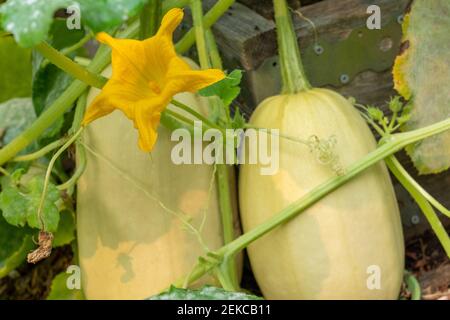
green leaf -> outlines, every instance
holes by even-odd
[[[60,195],[59,191],[53,183],[49,183],[47,195],[45,199],[42,214],[42,218],[44,222],[46,231],[53,232],[57,230],[60,217],[58,208],[55,204],[56,201],[60,200]],[[29,226],[31,227],[40,229],[42,227],[38,217],[38,210],[41,199],[44,183],[43,177],[34,177],[27,186],[30,190],[27,214],[27,221]]]
[[[214,96],[218,96],[223,102],[225,106],[229,106],[239,95],[241,90],[240,85],[242,78],[242,70],[235,70],[228,74],[226,78],[218,82],[199,91],[199,94],[206,97]]]
[[[53,246],[55,247],[67,245],[71,243],[75,238],[75,230],[76,230],[74,213],[68,210],[63,210],[60,215],[60,219],[57,230],[54,235]]]
[[[410,118],[402,130],[414,130],[447,119],[450,115],[450,96],[446,87],[450,81],[450,43],[449,39],[450,27],[450,0],[434,0],[432,1],[414,1],[409,15],[405,17],[404,26],[404,41],[409,43],[408,48],[396,60],[394,68],[394,79],[396,90],[406,99],[412,103]],[[443,133],[424,140],[408,147],[407,151],[420,173],[425,174],[438,173],[450,168],[450,131]]]
[[[26,194],[21,192],[16,186],[10,185],[3,190],[0,194],[0,209],[2,210],[4,219],[10,224],[14,226],[22,227],[26,225],[27,220],[28,200]]]
[[[42,191],[43,191],[44,179],[42,176],[35,176],[28,182],[22,185],[18,186],[12,183],[6,186],[0,194],[0,208],[6,221],[12,225],[17,226],[23,226],[27,223],[30,227],[40,229],[42,228],[38,215],[38,209],[40,204]],[[55,203],[60,200],[60,194],[55,185],[49,183],[47,195],[44,202],[42,213],[42,218],[44,222],[46,231],[55,232],[57,229],[60,217],[58,208]]]
[[[147,300],[262,300],[262,298],[244,293],[240,292],[229,292],[217,287],[209,286],[204,286],[203,288],[196,290],[185,289],[177,288],[172,286],[167,292],[154,296]]]
[[[16,99],[12,99],[0,104],[0,129],[6,130],[5,134],[2,141],[4,145],[8,143],[13,139],[18,136],[21,132],[34,122],[36,118],[31,100],[28,98],[18,98]]]
[[[25,259],[27,254],[33,249],[34,245],[28,230],[14,227],[9,224],[0,216],[0,278],[5,276],[20,265]]]
[[[14,34],[16,40],[22,47],[31,47],[47,39],[47,35],[50,29],[53,19],[54,13],[59,9],[67,8],[74,4],[78,4],[81,11],[80,13],[83,23],[95,32],[105,31],[118,26],[131,17],[137,14],[147,0],[51,0],[10,0],[0,7],[0,12],[3,16],[2,21],[2,25],[4,29]]]
[[[24,97],[30,96],[31,92],[31,50],[22,48],[18,46],[12,37],[8,36],[0,36],[0,103],[13,98]]]
[[[67,281],[70,276],[71,275],[65,272],[62,272],[56,276],[53,280],[51,286],[50,292],[46,300],[85,300],[82,290],[74,289],[68,289]]]
[[[55,66],[50,64],[49,64],[43,68],[40,68],[35,75],[33,83],[33,104],[37,115],[40,115],[44,111],[46,107],[52,104],[67,88],[73,80],[73,78]]]

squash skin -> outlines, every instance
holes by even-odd
[[[388,172],[384,164],[380,162],[326,197],[302,213],[249,246],[248,252],[254,274],[265,298],[270,299],[398,299],[403,276],[404,258],[403,234],[398,206]],[[314,89],[294,95],[280,95],[265,100],[257,108],[250,121],[253,126],[280,129],[280,134],[306,139],[313,135],[325,140],[334,135],[337,139],[336,149],[343,169],[361,158],[376,148],[376,142],[364,120],[347,100],[335,92],[324,89]],[[257,226],[326,180],[336,175],[330,167],[320,164],[307,146],[280,138],[280,169],[274,176],[262,176],[259,172],[259,165],[241,165],[239,181],[239,195],[242,225],[245,232]],[[370,275],[367,268],[373,265],[379,266],[381,271],[381,286],[379,290],[369,290],[366,283]]]
[[[138,149],[138,134],[132,123],[119,110],[110,115],[97,120],[86,128],[84,140],[87,145],[109,161],[124,174],[117,172],[106,162],[87,151],[88,163],[87,168],[78,185],[77,208],[78,215],[77,226],[80,264],[82,272],[82,286],[87,299],[143,299],[158,293],[167,288],[172,282],[189,273],[200,255],[205,253],[195,236],[185,229],[178,218],[166,211],[137,185],[124,178],[123,174],[135,181],[172,210],[182,210],[193,219],[191,223],[197,227],[201,224],[204,209],[207,205],[213,167],[206,165],[174,165],[170,159],[171,150],[176,143],[170,141],[170,132],[160,125],[157,143],[150,156]],[[214,250],[223,245],[222,228],[216,187],[213,186],[202,236],[209,249]],[[174,98],[205,114],[208,106],[194,94],[182,93]],[[215,280],[209,276],[205,276],[194,285],[216,284]],[[88,105],[100,90],[93,89],[88,96]],[[108,76],[112,72],[110,67],[104,74]],[[237,213],[237,200],[234,204]]]

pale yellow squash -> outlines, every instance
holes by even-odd
[[[78,185],[77,208],[77,228],[83,291],[88,299],[142,299],[158,293],[179,278],[189,273],[200,255],[206,253],[196,236],[190,232],[176,215],[183,213],[190,217],[192,225],[199,229],[205,214],[206,218],[201,235],[209,249],[216,249],[223,244],[221,220],[219,214],[218,197],[215,184],[209,196],[213,167],[206,165],[174,165],[171,160],[171,151],[176,142],[170,142],[170,132],[160,125],[158,142],[151,154],[142,152],[138,147],[138,134],[132,123],[119,110],[96,121],[87,127],[84,138],[87,149],[88,166]],[[182,93],[175,98],[205,114],[207,105],[194,94]],[[89,94],[88,105],[100,91],[93,89]],[[204,277],[197,284],[214,282],[211,277]],[[108,76],[112,73],[110,67],[104,75]]]
[[[404,264],[404,249],[401,223],[394,191],[385,164],[379,163],[285,224],[250,245],[248,252],[257,281],[265,297],[269,299],[395,299],[399,296]],[[376,142],[364,120],[347,100],[333,91],[322,89],[313,89],[298,94],[276,96],[261,102],[249,122],[256,127],[280,129],[280,134],[306,140],[314,135],[321,139],[328,139],[334,135],[337,142],[335,149],[342,168],[349,166],[376,148]],[[244,231],[252,229],[306,194],[319,184],[337,175],[331,166],[321,164],[307,146],[281,137],[280,142],[280,168],[275,175],[261,176],[259,165],[241,165],[239,191],[241,214]]]

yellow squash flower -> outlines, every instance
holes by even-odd
[[[204,70],[192,70],[189,65],[176,54],[172,38],[174,31],[183,19],[183,11],[179,9],[172,9],[163,18],[160,29],[155,36],[142,41],[127,39],[115,39],[105,33],[98,33],[97,40],[106,44],[112,48],[112,76],[105,85],[100,93],[87,110],[83,122],[84,126],[95,120],[112,112],[116,109],[120,110],[132,121],[139,132],[139,147],[144,151],[148,152],[152,150],[157,138],[157,128],[160,122],[161,113],[169,104],[174,95],[181,92],[195,92],[216,82],[222,80],[225,76],[221,70],[214,69]]]

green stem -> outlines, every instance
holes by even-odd
[[[173,105],[187,112],[195,117],[199,120],[200,120],[210,128],[214,128],[218,130],[223,131],[223,129],[210,121],[205,117],[196,111],[192,108],[181,102],[173,99],[171,102]]]
[[[418,191],[423,197],[425,199],[436,209],[444,215],[450,219],[450,211],[446,208],[436,199],[425,190],[406,170],[394,156],[389,158],[392,164],[398,171],[401,175],[404,181],[407,181],[410,186]]]
[[[191,8],[195,33],[195,37],[200,64],[203,69],[207,69],[211,68],[211,64],[209,56],[207,49],[203,16],[202,0],[191,0]]]
[[[156,34],[157,31],[160,25],[161,16],[162,12],[162,7],[161,0],[149,0],[142,10],[140,18],[140,40],[146,39]]]
[[[47,195],[51,174],[56,161],[63,152],[75,141],[76,141],[81,134],[84,128],[80,128],[54,155],[50,161],[46,172],[43,189],[38,209],[38,218],[41,224],[42,231],[47,231],[45,226],[45,222],[42,217],[42,211],[44,207],[45,200]]]
[[[398,113],[397,112],[393,112],[393,114],[389,124],[388,129],[389,131],[387,132],[392,133],[394,130],[394,126],[396,122],[398,115]]]
[[[217,164],[217,182],[219,201],[219,205],[221,213],[223,234],[224,245],[231,243],[235,239],[234,224],[234,216],[231,201],[230,174],[228,166],[224,164]],[[223,275],[227,283],[230,283],[234,291],[239,288],[239,283],[238,279],[236,262],[233,255],[223,266]],[[229,289],[224,286],[224,289],[229,290]]]
[[[234,228],[234,218],[233,209],[231,205],[231,195],[229,181],[229,174],[227,165],[223,164],[217,164],[217,180],[219,201],[219,205],[221,214],[223,233],[224,244],[229,243],[235,239]],[[199,56],[200,64],[202,69],[207,69],[211,68],[210,56],[208,51],[205,28],[203,17],[202,0],[191,0],[191,5],[197,50]],[[239,286],[235,261],[234,257],[230,256],[222,266],[218,272],[219,279],[222,285],[225,290],[234,291],[239,290]],[[213,98],[208,100],[212,108],[222,107],[219,100]],[[208,119],[204,119],[209,123]]]
[[[82,121],[84,117],[85,112],[87,103],[87,97],[88,93],[84,92],[79,98],[77,101],[77,103],[72,124],[70,131],[70,133],[74,133],[78,131],[81,127]]]
[[[205,31],[207,49],[213,68],[222,70],[223,68],[222,60],[219,51],[214,35],[211,29]],[[224,106],[223,102],[216,96],[214,97],[210,97],[209,100],[212,110],[225,110],[225,114],[227,122],[225,124],[227,127],[232,123],[230,106]],[[219,116],[219,121],[221,120]]]
[[[161,123],[163,126],[171,131],[182,128],[187,130],[192,134],[193,134],[193,130],[194,126],[189,123],[184,123],[184,121],[179,121],[177,117],[173,116],[174,112],[171,113],[171,110],[167,109],[161,114]]]
[[[85,171],[87,164],[86,151],[84,145],[78,141],[76,141],[76,169],[71,178],[62,184],[58,186],[58,190],[68,190],[68,194],[73,194],[75,186],[79,179]],[[75,134],[81,127],[82,120],[84,116],[85,111],[87,102],[87,91],[78,99],[73,122],[69,133]]]
[[[92,33],[87,33],[82,39],[73,45],[69,47],[63,49],[59,51],[62,55],[66,56],[84,46],[92,37]],[[42,67],[45,67],[50,61],[46,59],[42,62]],[[75,60],[77,59],[74,59],[77,64],[79,62]]]
[[[76,170],[69,180],[57,186],[57,189],[61,191],[64,190],[68,190],[69,195],[73,194],[75,186],[79,179],[81,177],[85,170],[87,165],[87,161],[85,148],[83,144],[78,142],[76,142],[76,155],[77,159],[76,161],[77,165]]]
[[[41,149],[35,152],[28,154],[16,157],[11,160],[13,162],[27,162],[36,160],[44,156],[48,153],[58,148],[64,144],[67,140],[68,139],[64,137],[51,143],[47,145]]]
[[[410,272],[406,271],[404,277],[405,282],[407,286],[408,291],[411,293],[411,300],[421,300],[421,288],[419,283],[415,277]]]
[[[285,0],[273,0],[277,30],[278,48],[280,59],[280,64],[283,84],[283,88],[282,90],[284,94],[294,94],[302,91],[312,89],[304,71],[296,34],[295,34],[291,17]]]
[[[208,29],[235,3],[235,0],[219,0],[205,15],[203,18],[203,23],[205,28]],[[191,28],[176,45],[176,51],[180,54],[182,54],[189,50],[196,41],[195,34],[195,30]]]
[[[450,238],[441,222],[435,212],[433,208],[424,196],[421,191],[421,190],[416,187],[416,183],[409,175],[394,156],[390,156],[385,159],[387,165],[391,171],[399,181],[410,194],[414,199],[424,214],[431,226],[448,256],[450,259]]]
[[[211,29],[207,29],[205,33],[206,37],[206,41],[209,54],[211,60],[211,64],[213,68],[219,69],[223,69],[223,65],[222,61],[217,44],[215,40],[214,35]]]
[[[190,2],[190,0],[164,0],[162,4],[162,10],[163,14],[164,14],[173,8],[183,8],[188,6]]]
[[[0,167],[0,174],[4,175],[5,176],[10,177],[11,175],[7,170],[2,167]]]
[[[310,192],[255,228],[242,235],[230,243],[215,251],[216,256],[223,257],[225,262],[227,257],[233,256],[253,242],[277,227],[285,223],[299,214],[326,196],[358,175],[365,170],[387,157],[402,149],[408,145],[424,139],[431,136],[441,133],[450,129],[450,118],[432,125],[419,129],[405,133],[395,134],[384,140],[384,143],[371,153],[348,168],[345,175],[335,177],[314,188]],[[221,262],[205,264],[201,263],[194,267],[189,280],[191,282],[196,280],[217,266]]]
[[[89,32],[79,41],[71,46],[63,49],[60,51],[63,55],[67,55],[83,47],[87,42],[93,38],[93,34]]]
[[[38,51],[47,59],[52,63],[64,71],[72,76],[76,79],[80,80],[91,86],[99,88],[103,87],[105,83],[105,79],[95,73],[91,72],[87,69],[81,66],[70,59],[57,50],[52,47],[46,42],[42,42],[34,48]]]
[[[6,146],[0,150],[0,166],[7,162],[35,140],[49,127],[68,110],[80,95],[87,89],[88,85],[79,80],[75,80],[59,98],[43,112],[35,122]],[[101,46],[87,69],[93,73],[100,73],[111,61],[110,49],[105,46]],[[132,38],[138,35],[138,23],[134,23],[124,31],[121,35],[124,38]]]

